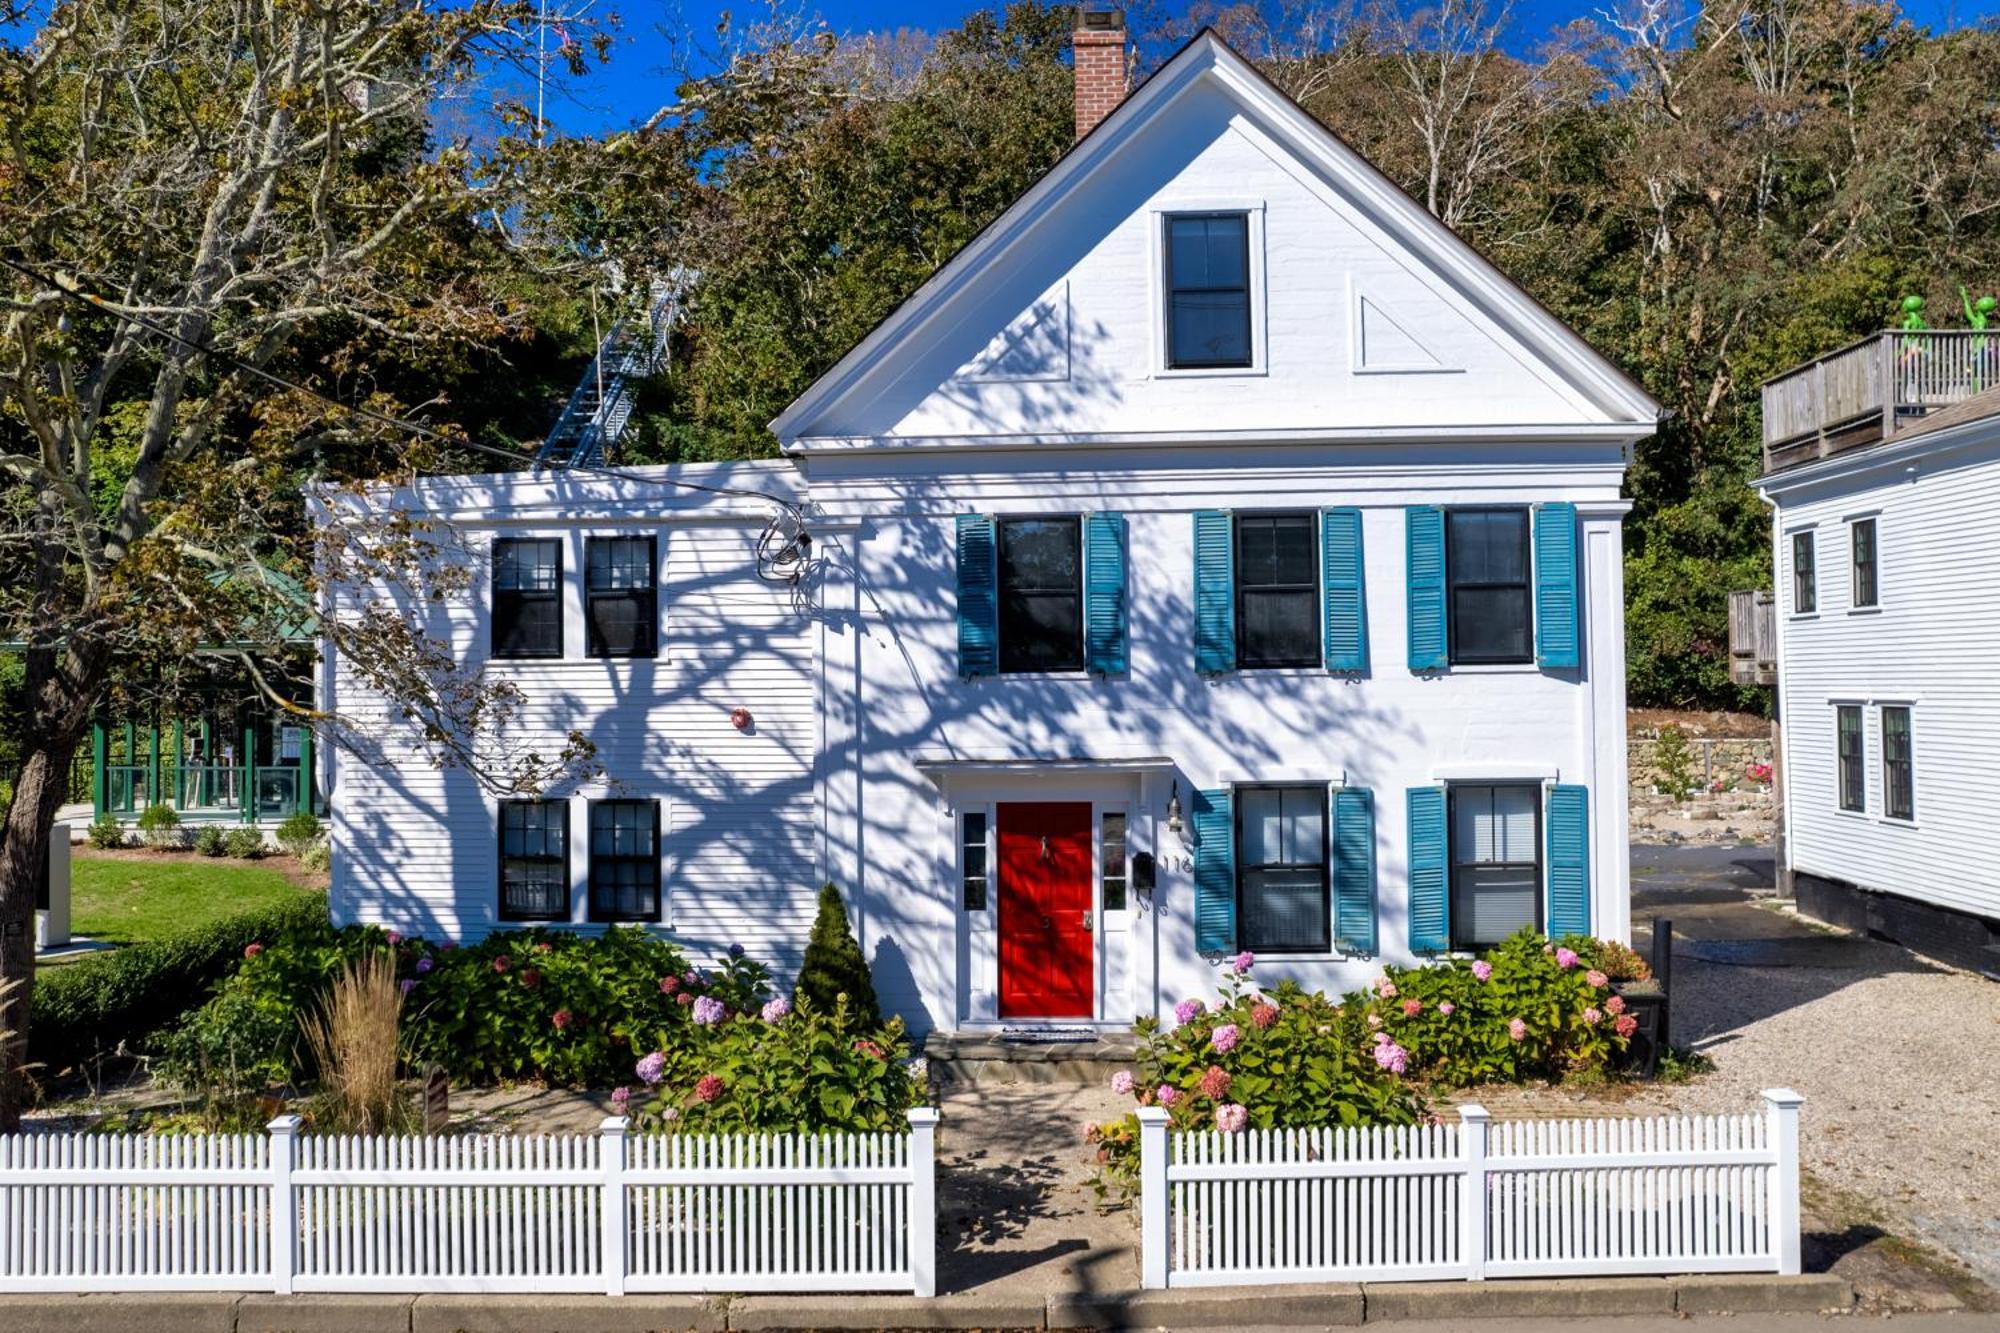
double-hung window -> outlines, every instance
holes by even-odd
[[[1524,928],[1542,929],[1541,788],[1533,784],[1484,786],[1452,786],[1449,791],[1452,874],[1450,918],[1453,949],[1491,947]]]
[[[1327,789],[1323,785],[1242,787],[1236,790],[1237,830],[1237,936],[1239,947],[1259,953],[1323,953],[1330,949]]]
[[[590,804],[589,908],[592,922],[657,922],[660,917],[660,893],[659,802],[635,800],[605,800]]]
[[[567,841],[567,802],[556,801],[505,801],[500,804],[500,917],[511,921],[558,921],[570,918]]]
[[[1242,513],[1235,516],[1235,561],[1238,635],[1237,664],[1241,668],[1316,667],[1321,664],[1316,516],[1308,513]]]
[[[1866,809],[1863,722],[1862,708],[1857,705],[1839,705],[1836,710],[1838,793],[1839,809],[1860,812]]]
[[[1881,708],[1883,782],[1884,786],[1884,814],[1890,819],[1906,821],[1914,820],[1914,759],[1911,710],[1907,705],[1885,706]]]
[[[1082,670],[1084,663],[1081,519],[1072,517],[1002,519],[998,525],[998,579],[999,583],[998,658],[1000,672],[1010,673]]]
[[[1877,520],[1871,517],[1853,520],[1850,531],[1852,576],[1851,589],[1851,606],[1858,609],[1873,608],[1878,605],[1877,539]]]
[[[492,657],[510,659],[555,658],[562,657],[562,563],[560,542],[554,539],[497,538],[493,545],[492,623]]]
[[[1452,510],[1446,513],[1446,572],[1449,600],[1450,660],[1455,664],[1525,663],[1534,661],[1534,643],[1528,510],[1521,508]]]
[[[651,536],[639,537],[591,537],[586,544],[586,617],[589,654],[593,657],[654,657],[657,653],[657,605],[655,581],[655,542]]]
[[[1817,609],[1816,554],[1814,531],[1809,529],[1793,533],[1791,540],[1793,597],[1792,613],[1798,615],[1814,613]]]
[[[1249,368],[1253,361],[1248,215],[1240,212],[1167,215],[1165,221],[1167,365],[1171,369]]]

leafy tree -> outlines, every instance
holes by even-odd
[[[821,1014],[835,1014],[842,996],[846,997],[846,1014],[856,1027],[869,1030],[881,1024],[880,1010],[867,960],[850,924],[839,889],[829,881],[820,892],[819,905],[795,992]]]

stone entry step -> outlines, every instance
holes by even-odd
[[[1093,1085],[1105,1082],[1116,1070],[1130,1067],[1137,1048],[1137,1038],[1129,1032],[1041,1030],[1026,1029],[1018,1031],[935,1032],[926,1037],[922,1052],[934,1077],[955,1084],[1022,1083]]]

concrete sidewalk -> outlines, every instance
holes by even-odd
[[[1337,1285],[1146,1292],[1061,1293],[1042,1300],[975,1293],[931,1299],[877,1295],[711,1297],[487,1296],[251,1295],[192,1293],[59,1295],[0,1295],[0,1327],[18,1333],[303,1333],[718,1333],[791,1329],[921,1329],[1302,1328],[1417,1321],[1634,1317],[1685,1321],[1703,1315],[1848,1312],[1853,1300],[1846,1282],[1825,1276],[1746,1276]]]

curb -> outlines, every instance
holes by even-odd
[[[127,1333],[137,1327],[149,1333],[679,1333],[766,1333],[786,1329],[1046,1329],[1311,1327],[1488,1318],[1598,1318],[1608,1316],[1815,1313],[1852,1309],[1851,1284],[1829,1273],[1795,1276],[1747,1275],[1304,1285],[1058,1294],[1043,1299],[984,1292],[958,1293],[930,1299],[890,1295],[759,1296],[421,1295],[163,1293],[0,1295],[0,1325],[13,1333]]]

